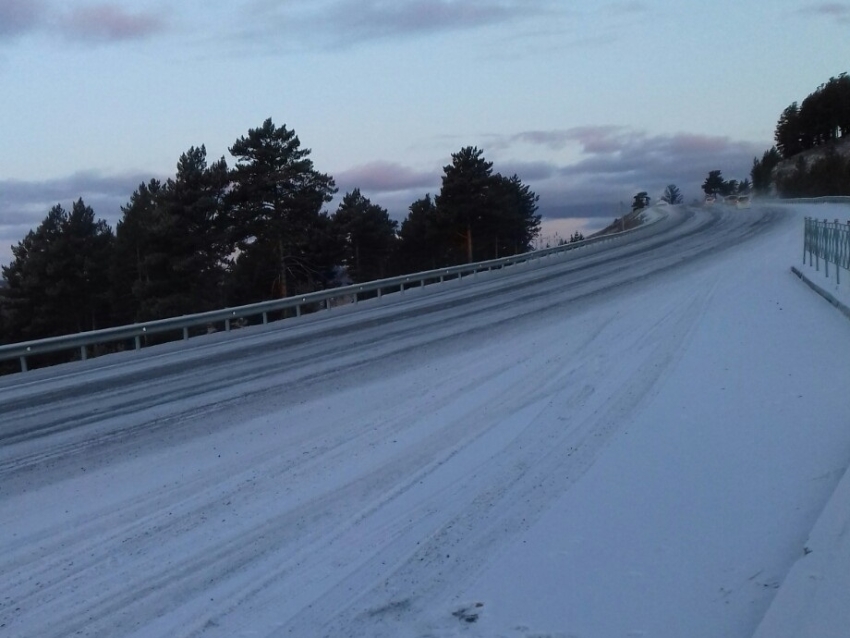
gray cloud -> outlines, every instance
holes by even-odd
[[[150,177],[140,174],[105,176],[95,172],[80,172],[64,178],[39,181],[0,180],[0,264],[7,264],[11,258],[11,246],[21,241],[28,231],[36,228],[54,205],[59,204],[69,210],[74,201],[82,197],[86,204],[92,207],[97,217],[104,219],[114,228],[121,215],[120,208],[128,202],[131,195],[141,183],[149,181]]]
[[[833,2],[831,3],[821,3],[808,5],[799,10],[800,14],[825,17],[834,19],[837,22],[843,24],[850,24],[850,4],[846,3],[841,3]]]
[[[721,169],[725,178],[742,180],[749,177],[753,157],[760,156],[769,144],[763,145],[733,140],[727,137],[689,134],[653,135],[619,126],[601,126],[548,131],[529,131],[494,140],[501,155],[508,155],[515,146],[536,145],[551,150],[560,150],[574,144],[581,153],[576,162],[560,164],[553,162],[531,164],[534,170],[524,176],[521,163],[515,172],[540,195],[540,213],[547,217],[615,217],[622,201],[627,206],[635,193],[644,190],[656,199],[668,184],[677,184],[687,198],[701,196],[700,186],[710,170]]]
[[[103,3],[75,9],[61,16],[58,22],[60,31],[68,38],[89,42],[110,42],[143,39],[165,29],[165,22],[161,16],[148,13],[129,13],[115,4]]]
[[[280,42],[285,40],[290,45],[295,40],[312,47],[317,45],[334,48],[344,48],[364,42],[451,31],[466,31],[509,22],[523,21],[546,15],[564,14],[566,10],[556,0],[323,0],[255,0],[247,6],[244,16],[250,24],[241,36],[254,42],[275,39]]]
[[[505,175],[516,174],[540,196],[539,211],[545,218],[587,218],[612,219],[620,214],[621,206],[628,207],[634,194],[645,189],[655,200],[671,182],[679,186],[688,201],[701,195],[700,186],[710,170],[721,169],[726,180],[749,178],[753,157],[760,156],[769,145],[733,140],[727,137],[689,134],[653,135],[619,126],[601,126],[548,131],[529,131],[507,136],[490,136],[484,155],[494,163],[494,170]],[[11,257],[9,247],[38,225],[53,205],[60,203],[68,209],[79,196],[114,227],[120,217],[120,210],[140,183],[149,181],[150,176],[136,174],[112,176],[86,172],[59,179],[38,182],[0,181],[0,263],[8,263]],[[443,164],[448,164],[448,154],[434,162],[434,171],[415,170],[395,162],[375,162],[354,167],[334,174],[341,193],[328,208],[333,211],[342,195],[357,187],[375,203],[386,208],[393,218],[400,221],[406,216],[411,203],[428,193],[435,194],[439,191]],[[579,158],[572,162],[511,160],[520,147],[538,146],[550,151],[563,149],[571,144],[579,148]],[[490,155],[492,149],[498,149],[495,158]]]
[[[721,169],[725,179],[748,179],[753,157],[760,156],[769,145],[733,140],[727,137],[682,133],[670,135],[650,135],[642,131],[612,125],[545,131],[527,131],[507,136],[485,135],[484,155],[494,163],[494,170],[505,175],[517,175],[540,196],[539,211],[545,218],[588,218],[611,219],[620,215],[621,205],[628,208],[635,193],[646,190],[655,200],[668,184],[677,184],[688,201],[703,194],[699,188],[710,170]],[[375,203],[385,207],[395,219],[402,220],[406,215],[410,204],[428,192],[436,194],[439,190],[442,171],[436,167],[433,173],[413,171],[397,164],[380,162],[337,173],[336,179],[342,193],[357,187]],[[533,154],[528,146],[545,148],[549,153],[575,147],[579,152],[579,159],[572,162],[510,160],[522,147],[523,155]],[[452,145],[458,141],[450,137]]]
[[[67,9],[57,2],[51,3],[47,0],[0,0],[0,42],[31,33],[57,33],[68,39],[91,43],[116,42],[146,38],[166,28],[165,17],[149,12],[128,12],[117,4],[108,2],[98,3]]]
[[[640,14],[649,12],[649,8],[645,3],[637,1],[624,1],[622,2],[616,2],[607,7],[607,10],[612,13],[618,14]]]
[[[400,164],[389,162],[372,162],[337,173],[334,177],[340,191],[344,193],[356,188],[373,193],[388,193],[426,188],[433,188],[434,184],[439,182],[439,176],[433,172],[418,172]]]
[[[46,4],[41,0],[0,0],[0,40],[21,35],[38,28],[46,16]]]

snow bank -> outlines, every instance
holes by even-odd
[[[810,636],[821,638],[845,638],[850,630],[850,514],[850,472],[845,472],[844,476],[808,538],[800,558],[789,573],[768,612],[755,634],[754,638],[797,638]]]

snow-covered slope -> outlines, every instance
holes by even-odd
[[[652,232],[626,245],[561,258],[313,316],[297,322],[198,339],[185,350],[174,345],[0,379],[0,636],[750,636],[764,615],[850,460],[848,321],[787,271],[799,259],[803,211],[784,207],[733,211],[672,211]]]

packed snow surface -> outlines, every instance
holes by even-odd
[[[837,636],[850,577],[830,570],[830,563],[847,564],[848,483],[840,483],[850,460],[850,321],[789,272],[802,262],[803,215],[847,217],[847,209],[763,205],[746,211],[668,209],[645,230],[623,239],[527,264],[283,322],[0,378],[0,636],[89,636],[282,636],[749,637],[773,617]]]

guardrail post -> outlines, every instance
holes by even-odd
[[[86,346],[80,346],[81,360],[86,362],[87,358],[87,350]]]
[[[189,339],[189,331],[188,326],[183,328],[183,339],[184,341]]]
[[[28,370],[27,361],[26,356],[21,355],[19,358],[21,370],[23,372],[27,372]]]
[[[325,301],[326,310],[331,310],[331,299],[333,298],[328,297]]]
[[[140,335],[136,335],[135,338],[135,349],[140,351],[141,347],[141,339]]]
[[[263,325],[267,325],[268,323],[268,314],[265,310],[262,314],[262,321]]]

